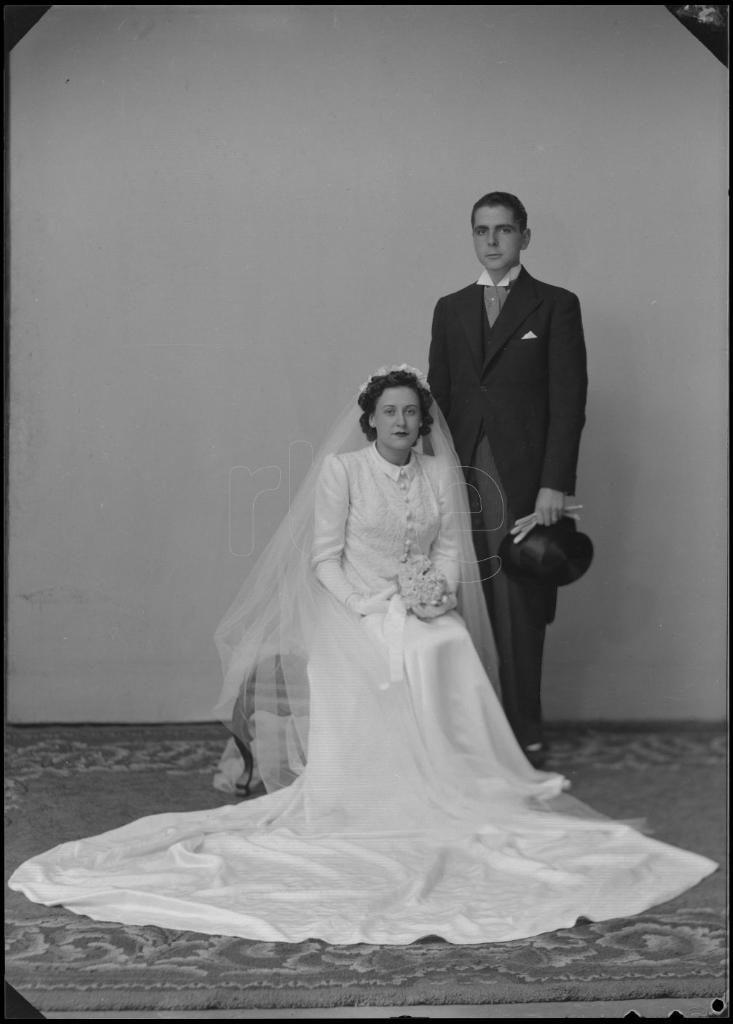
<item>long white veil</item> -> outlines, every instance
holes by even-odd
[[[235,791],[244,766],[242,747],[253,752],[257,774],[270,792],[288,785],[300,774],[307,760],[309,717],[308,664],[326,618],[331,635],[341,636],[344,647],[361,650],[360,661],[353,665],[353,672],[380,673],[381,663],[367,664],[370,656],[358,616],[341,605],[318,581],[311,566],[316,483],[327,455],[356,450],[367,443],[359,425],[360,410],[355,397],[340,416],[319,451],[286,516],[257,561],[217,629],[215,639],[222,663],[224,686],[214,711],[241,743],[230,743],[214,785],[221,789]],[[434,401],[429,409],[434,423],[422,442],[424,451],[443,461],[453,475],[452,510],[459,525],[461,573],[457,605],[490,680],[498,686],[497,653],[481,587],[481,578],[474,551],[465,479],[444,418]]]
[[[353,405],[336,425],[281,526],[256,565],[216,634],[226,678],[218,710],[248,752],[251,746],[269,793],[260,799],[200,811],[154,815],[91,838],[62,845],[25,863],[10,877],[9,886],[48,906],[61,904],[95,919],[238,936],[268,942],[407,943],[435,934],[457,943],[506,941],[572,926],[580,914],[597,921],[635,913],[676,896],[716,868],[712,861],[642,837],[565,794],[563,776],[533,769],[519,747],[461,623],[453,613],[424,624],[411,616],[402,619],[403,674],[395,672],[384,628],[390,613],[357,617],[317,581],[311,567],[316,481],[326,454],[355,448],[360,439]],[[440,527],[453,534],[452,512],[462,525],[460,611],[493,679],[495,657],[472,547],[465,485],[442,418],[437,409],[431,448],[455,476],[452,509],[445,509],[442,472],[421,474],[441,481]],[[235,792],[237,777],[221,773]]]

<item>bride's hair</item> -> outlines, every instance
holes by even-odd
[[[374,413],[378,401],[383,392],[389,388],[398,387],[408,387],[416,393],[420,406],[422,423],[419,432],[419,437],[429,434],[433,419],[428,411],[434,399],[429,391],[421,387],[416,376],[408,371],[400,370],[394,370],[383,375],[371,378],[369,382],[358,398],[358,404],[364,410],[359,420],[361,428],[369,441],[373,441],[377,436],[377,431],[369,424],[369,417]]]

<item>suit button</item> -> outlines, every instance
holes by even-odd
[[[480,391],[486,393],[484,392],[488,392],[488,388],[485,386],[480,386]]]

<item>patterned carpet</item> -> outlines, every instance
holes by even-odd
[[[403,947],[356,946],[338,947],[314,940],[299,944],[264,943],[155,928],[99,923],[58,908],[44,908],[6,890],[6,979],[40,1010],[193,1009],[358,1005],[475,1004],[658,998],[719,998],[726,992],[726,887],[722,869],[689,892],[638,917],[586,924],[524,940],[490,945],[456,946],[431,938]],[[211,788],[211,775],[225,735],[220,725],[9,727],[6,732],[6,877],[22,860],[57,843],[110,829],[149,813],[214,807],[228,801]],[[655,837],[725,862],[725,816],[726,740],[718,727],[649,729],[591,728],[553,729],[550,766],[571,778],[574,794],[604,813],[621,818],[644,818]]]

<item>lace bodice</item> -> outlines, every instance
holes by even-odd
[[[413,554],[427,554],[447,578],[452,591],[458,583],[458,549],[456,544],[454,519],[449,506],[449,482],[439,460],[413,451],[409,463],[402,468],[385,461],[373,445],[360,450],[329,457],[324,464],[316,493],[313,566],[329,561],[338,563],[344,578],[344,592],[338,595],[343,601],[349,593],[374,594],[395,581],[402,557]]]

